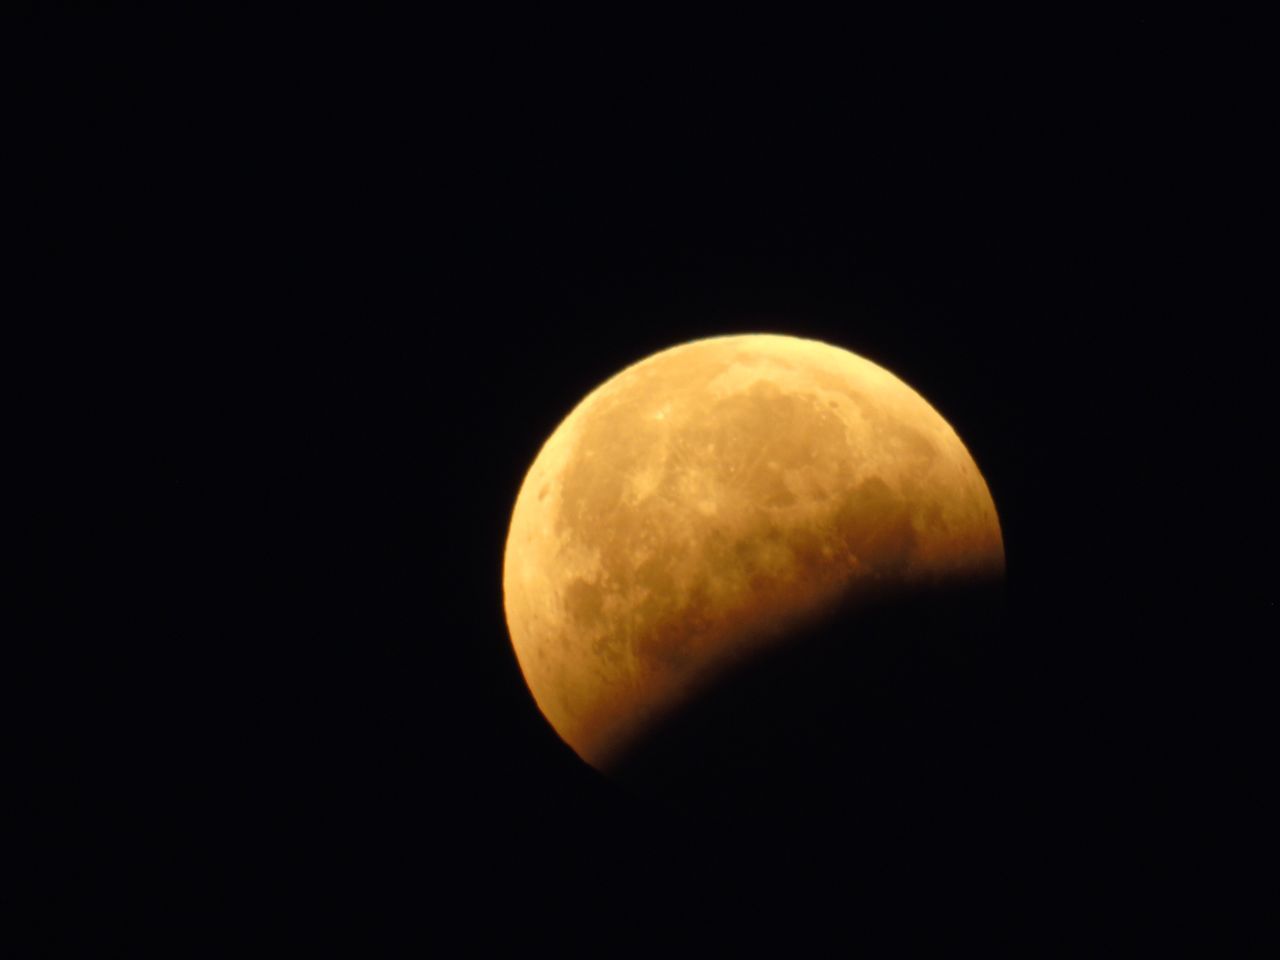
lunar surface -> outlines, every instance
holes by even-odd
[[[701,340],[662,351],[624,370],[588,395],[548,438],[525,477],[511,519],[504,560],[504,610],[519,665],[539,708],[561,737],[587,762],[605,772],[619,752],[727,667],[771,645],[786,643],[789,631],[835,607],[887,592],[1003,575],[1004,555],[996,509],[980,471],[956,433],[922,397],[891,373],[850,352],[816,341],[773,335],[742,335]]]

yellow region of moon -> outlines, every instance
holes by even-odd
[[[1003,574],[1004,556],[997,514],[985,481],[956,432],[919,394],[883,368],[850,352],[813,340],[759,334],[702,339],[660,352],[618,373],[583,399],[547,440],[526,475],[512,515],[504,557],[504,602],[508,628],[523,675],[543,715],[585,761],[601,770],[652,724],[726,667],[764,644],[785,643],[788,628],[852,597]]]

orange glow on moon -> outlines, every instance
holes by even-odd
[[[955,432],[923,398],[891,373],[847,351],[817,341],[759,334],[706,339],[667,349],[625,369],[588,395],[548,438],[524,479],[511,519],[504,559],[504,605],[509,632],[523,674],[543,715],[581,758],[601,770],[638,735],[726,666],[764,643],[785,643],[788,628],[851,596],[1003,574],[1004,554],[996,509],[979,469]]]

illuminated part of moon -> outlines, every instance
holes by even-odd
[[[774,335],[741,335],[701,340],[662,351],[620,372],[586,397],[548,438],[525,477],[514,508],[503,561],[506,620],[521,669],[542,714],[584,760],[601,770],[644,730],[725,668],[762,644],[784,642],[789,628],[850,597],[1003,574],[1004,556],[996,510],[982,475],[955,431],[921,396],[885,369],[849,352],[817,341]]]

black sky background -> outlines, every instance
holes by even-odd
[[[425,948],[461,934],[474,943],[582,945],[603,953],[649,945],[750,943],[763,934],[857,942],[886,927],[905,938],[984,930],[1046,942],[1226,936],[1262,891],[1236,881],[1259,854],[1260,649],[1274,629],[1262,312],[1243,283],[1261,264],[1259,199],[1249,177],[1262,136],[1247,103],[1261,72],[1234,24],[915,24],[905,29],[506,21],[478,24],[369,16],[360,23],[76,14],[30,22],[36,55],[21,79],[32,151],[16,350],[19,470],[36,481],[21,504],[21,594],[33,616],[18,634],[12,728],[23,765],[19,837],[37,853],[13,903],[44,946],[142,929],[197,951],[258,931],[273,942]],[[665,811],[598,778],[541,721],[511,653],[501,609],[501,550],[519,482],[544,438],[584,394],[627,364],[692,337],[760,330],[820,338],[877,361],[920,391],[955,427],[989,480],[1009,556],[1007,610],[993,657],[975,678],[983,694],[973,766],[922,779],[928,795],[902,798],[882,779],[839,812],[792,797],[786,817]],[[860,770],[836,776],[857,797]]]

